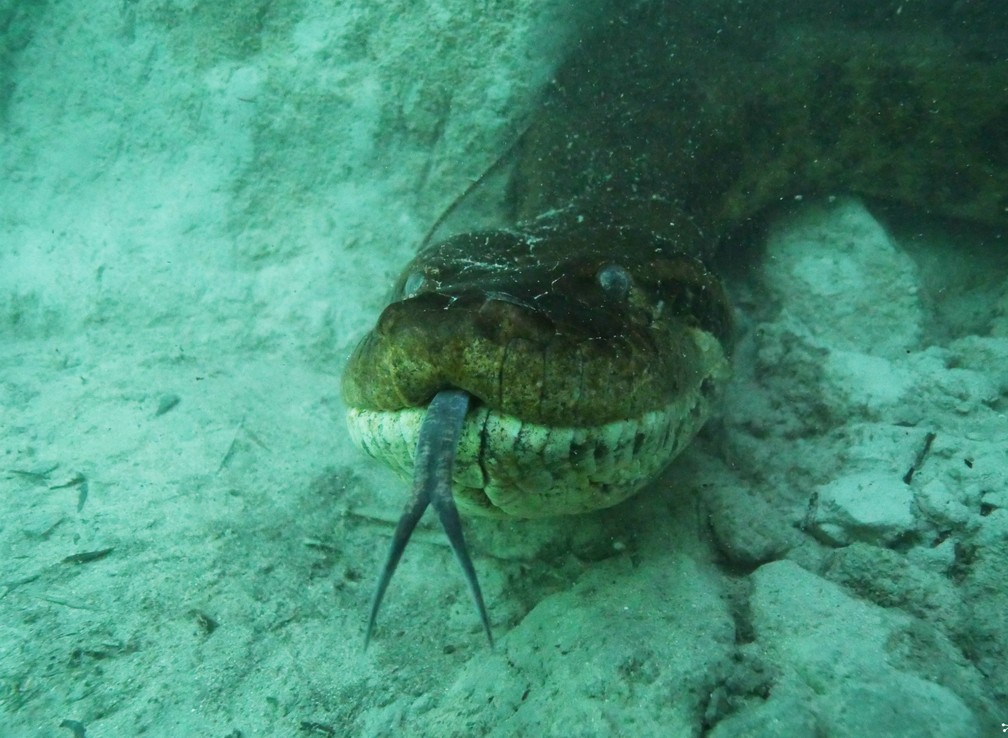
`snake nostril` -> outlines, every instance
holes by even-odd
[[[435,292],[425,292],[421,290],[419,294],[390,303],[384,308],[379,317],[374,330],[376,334],[387,337],[406,332],[416,332],[418,326],[429,326],[436,323],[440,318],[456,301],[459,297]]]
[[[543,314],[532,306],[508,295],[490,293],[477,311],[477,324],[485,335],[500,341],[516,338],[536,339],[544,335],[553,335],[553,323]]]

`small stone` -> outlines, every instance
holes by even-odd
[[[171,393],[162,395],[159,399],[158,406],[155,413],[155,417],[158,417],[170,411],[180,403],[181,399],[178,395]]]
[[[794,736],[813,736],[822,734],[821,724],[808,702],[806,695],[790,694],[773,694],[765,702],[750,709],[741,711],[716,724],[709,734],[710,738],[762,738]]]
[[[943,482],[937,479],[931,479],[917,491],[915,496],[917,507],[927,519],[935,525],[941,527],[956,528],[966,525],[972,517],[971,511],[954,496]]]
[[[818,505],[812,520],[812,529],[832,545],[845,545],[858,541],[881,545],[888,545],[916,527],[912,508],[914,499],[913,490],[896,476],[889,477],[873,472],[846,475],[818,488]]]
[[[710,528],[719,551],[732,565],[748,569],[781,557],[784,553],[797,544],[798,535],[784,520],[781,515],[762,498],[739,488],[726,486],[714,488],[705,500]]]

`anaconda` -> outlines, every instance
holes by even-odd
[[[808,11],[797,21],[718,17],[682,3],[649,2],[616,16],[563,64],[516,152],[508,189],[513,225],[457,235],[422,249],[400,276],[391,302],[349,359],[342,382],[351,436],[364,450],[414,480],[414,492],[396,532],[372,608],[367,637],[371,635],[382,596],[413,529],[429,503],[436,508],[464,570],[489,638],[491,629],[457,514],[532,517],[578,513],[615,505],[652,480],[693,438],[710,414],[719,388],[729,375],[731,305],[717,277],[703,263],[746,224],[780,201],[838,191],[897,201],[931,212],[999,225],[1008,223],[1008,63],[1001,47],[977,43],[967,24],[952,24],[924,7],[837,16]]]

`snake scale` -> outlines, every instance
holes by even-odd
[[[1008,221],[1008,75],[1003,17],[995,4],[972,3],[968,17],[938,0],[905,9],[898,3],[849,4],[829,12],[796,2],[792,17],[722,8],[719,3],[643,2],[606,20],[562,64],[515,152],[507,190],[512,226],[458,234],[423,248],[401,274],[391,302],[351,356],[342,379],[351,436],[365,451],[413,480],[413,492],[399,525],[373,603],[366,638],[371,638],[381,599],[416,524],[428,505],[435,507],[463,569],[489,639],[490,623],[463,537],[458,513],[522,518],[578,513],[616,505],[654,478],[691,440],[708,417],[729,371],[732,308],[720,281],[704,262],[774,204],[801,196],[846,192],[904,203],[924,211],[1003,227]]]

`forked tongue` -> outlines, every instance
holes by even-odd
[[[428,506],[433,506],[464,574],[488,639],[492,647],[493,640],[488,617],[475,570],[466,548],[459,516],[452,494],[452,473],[458,442],[470,399],[469,393],[459,390],[441,390],[431,401],[420,427],[415,457],[412,494],[395,530],[389,554],[380,578],[372,605],[365,641],[365,650],[369,643],[384,594],[416,526]]]

